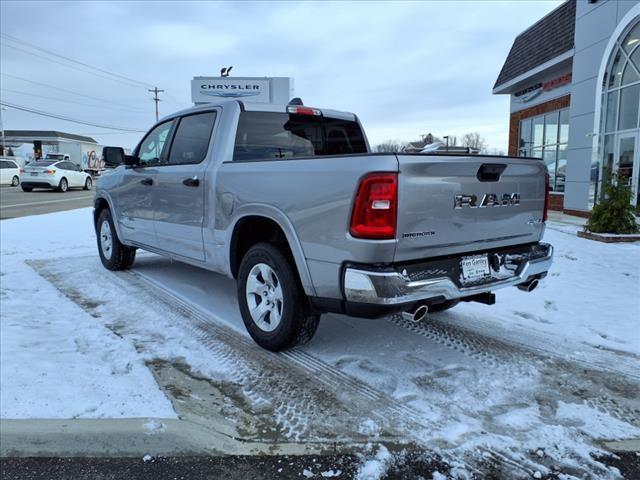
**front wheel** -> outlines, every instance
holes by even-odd
[[[12,187],[16,187],[20,184],[20,180],[18,176],[14,176],[12,179],[11,185]]]
[[[121,243],[117,235],[110,210],[105,208],[101,211],[96,224],[96,229],[98,248],[101,261],[104,267],[110,270],[123,270],[129,268],[133,264],[135,259],[136,249],[125,245]]]
[[[91,190],[92,186],[92,181],[91,177],[87,177],[87,178],[84,185],[83,189],[86,190]]]
[[[295,273],[290,263],[280,250],[268,243],[259,243],[252,247],[244,257],[239,268],[237,290],[238,300],[243,321],[250,335],[259,346],[271,351],[281,351],[308,342],[315,334],[319,321],[319,315],[313,312]]]

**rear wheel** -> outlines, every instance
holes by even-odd
[[[58,186],[57,189],[60,192],[66,192],[68,189],[68,183],[67,179],[63,177],[60,181]]]
[[[259,243],[252,247],[244,257],[239,268],[237,290],[238,300],[244,323],[250,335],[259,346],[271,351],[280,351],[308,342],[315,334],[319,321],[319,315],[312,312],[309,302],[290,263],[280,250],[268,243]]]
[[[84,185],[83,189],[86,190],[91,190],[92,186],[92,181],[91,177],[87,177],[87,178]]]
[[[18,176],[14,176],[12,179],[11,186],[16,187],[19,185],[20,181],[19,177]]]
[[[31,192],[33,189],[34,188],[30,187],[23,186],[21,187],[24,192]]]
[[[136,249],[125,245],[120,242],[117,236],[112,216],[109,209],[105,208],[100,213],[96,226],[98,249],[101,261],[104,267],[110,270],[122,270],[131,267],[135,260]]]

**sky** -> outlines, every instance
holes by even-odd
[[[296,94],[307,105],[354,112],[360,117],[372,145],[389,140],[412,141],[429,132],[441,136],[477,131],[485,138],[490,148],[506,151],[508,140],[509,96],[492,94],[492,88],[515,37],[561,3],[557,1],[456,1],[256,2],[61,2],[9,1],[0,2],[0,89],[1,101],[92,123],[145,131],[155,122],[155,106],[147,89],[156,86],[166,91],[160,94],[160,116],[191,106],[190,81],[194,76],[218,76],[222,66],[233,65],[232,76],[293,76]],[[91,136],[102,144],[132,147],[141,139],[142,132],[122,132],[77,124],[8,108],[1,111],[4,129],[54,130]],[[84,68],[28,46],[24,42],[89,65]],[[116,81],[102,69],[136,81]]]

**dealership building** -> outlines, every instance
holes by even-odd
[[[568,0],[516,37],[495,84],[493,94],[510,94],[509,155],[541,157],[548,167],[551,183],[552,208],[586,216],[600,195],[603,172],[609,169],[632,186],[634,205],[640,204],[640,0]]]

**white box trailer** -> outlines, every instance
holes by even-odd
[[[57,152],[50,152],[45,155],[45,159],[51,159],[62,160],[67,159],[80,167],[84,171],[93,175],[99,175],[104,169],[104,162],[102,159],[102,145],[78,142],[68,142],[70,143],[61,144]]]

